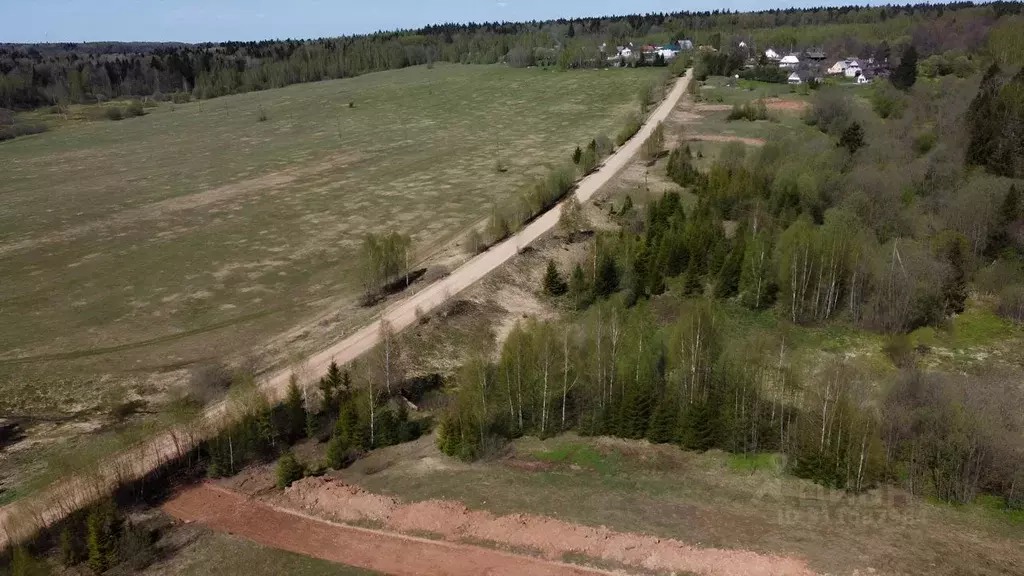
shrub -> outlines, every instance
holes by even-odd
[[[124,114],[126,118],[138,117],[146,114],[144,105],[141,101],[137,100],[132,100],[129,104],[125,109]]]
[[[287,451],[279,458],[276,469],[276,481],[277,487],[283,489],[288,487],[294,482],[301,479],[304,475],[304,471],[302,466],[298,461],[292,451]]]
[[[147,404],[145,400],[136,399],[133,400],[116,403],[110,407],[109,413],[112,420],[118,423],[122,423],[135,414],[146,408]]]
[[[609,296],[617,290],[619,285],[619,275],[618,268],[614,259],[610,254],[604,253],[600,259],[594,284],[594,291],[597,296],[604,297]]]
[[[659,123],[645,142],[643,146],[643,154],[649,164],[654,162],[661,155],[664,144],[664,128],[663,123]]]
[[[766,104],[763,99],[759,99],[753,102],[747,102],[741,105],[736,103],[727,117],[728,121],[744,119],[749,121],[768,120],[768,113]]]
[[[863,130],[861,126],[858,122],[854,121],[844,130],[839,140],[838,145],[847,149],[852,154],[865,145]]]
[[[129,524],[124,530],[118,542],[118,559],[121,564],[131,569],[131,573],[136,573],[146,568],[156,560],[156,552],[153,547],[154,542],[153,535],[150,531],[140,526]]]
[[[599,159],[611,154],[614,150],[614,145],[612,141],[608,136],[602,134],[597,136],[592,140],[594,149]]]
[[[827,88],[816,91],[810,108],[805,119],[808,124],[818,127],[822,132],[834,134],[848,126],[852,118],[853,106],[848,95],[838,88]]]
[[[39,123],[31,123],[15,122],[12,117],[9,123],[0,122],[0,142],[13,139],[17,137],[45,132],[49,129],[45,124]]]
[[[582,206],[578,199],[575,195],[572,195],[563,203],[559,220],[559,227],[567,236],[571,238],[582,231],[588,224],[582,210]]]
[[[118,515],[117,510],[112,502],[107,501],[93,507],[88,514],[86,522],[86,536],[88,555],[88,565],[94,572],[101,573],[115,564],[117,560],[116,538],[120,528],[121,521]]]
[[[683,145],[678,147],[670,154],[667,165],[667,174],[670,179],[677,184],[684,187],[692,186],[698,184],[701,179],[701,174],[692,164],[692,155],[689,145]]]
[[[488,222],[486,232],[488,243],[493,244],[502,240],[510,234],[511,230],[511,225],[508,218],[504,212],[497,208],[494,208]]]
[[[45,563],[34,558],[28,550],[21,546],[15,547],[11,555],[11,565],[10,567],[12,576],[39,576],[51,573]]]
[[[124,115],[122,109],[118,107],[114,106],[115,107],[107,107],[104,112],[105,117],[109,120],[114,121],[119,121],[123,119]]]
[[[70,526],[66,525],[61,531],[59,537],[59,556],[61,563],[64,567],[70,567],[80,563],[82,556],[78,538],[72,530]]]
[[[620,146],[627,142],[631,138],[640,130],[642,124],[639,115],[634,113],[627,117],[624,122],[622,127],[615,138],[616,146]]]
[[[585,176],[591,172],[597,167],[598,161],[598,156],[595,148],[588,147],[581,155],[578,164],[580,173]]]
[[[328,443],[325,457],[327,466],[332,469],[336,470],[340,470],[348,466],[352,460],[349,448],[342,438],[336,435]]]
[[[931,131],[926,131],[916,136],[914,142],[914,148],[918,155],[922,155],[926,154],[934,148],[937,139],[935,133]]]
[[[202,404],[206,404],[223,396],[229,389],[233,380],[232,372],[225,364],[218,362],[202,364],[193,370],[190,375],[187,394],[193,400]]]
[[[552,296],[559,296],[565,294],[568,288],[567,284],[560,274],[554,261],[550,259],[543,282],[543,289],[545,294]]]
[[[1024,323],[1024,284],[1015,284],[1005,287],[999,294],[999,304],[996,312],[1003,317],[1018,323]]]
[[[485,248],[485,244],[479,231],[474,227],[469,232],[466,237],[465,250],[466,253],[471,256],[478,254]]]

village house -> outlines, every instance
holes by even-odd
[[[792,72],[787,79],[787,83],[791,85],[795,85],[802,84],[803,80],[797,72]]]
[[[795,54],[791,54],[782,58],[779,64],[779,68],[787,68],[794,69],[798,67],[800,63],[799,59]]]
[[[781,59],[781,56],[777,52],[770,48],[765,51],[765,56],[768,60],[777,61]]]
[[[657,54],[667,61],[671,60],[677,57],[679,53],[679,48],[677,44],[668,44],[661,47],[657,50]]]
[[[860,69],[860,64],[856,59],[850,58],[838,61],[827,70],[828,74],[833,75],[838,75],[845,74],[848,69],[853,68]]]

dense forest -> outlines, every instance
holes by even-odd
[[[456,397],[440,424],[439,445],[446,453],[470,459],[495,452],[504,441],[524,434],[547,436],[570,430],[676,444],[695,451],[715,448],[741,454],[769,451],[786,453],[790,472],[828,486],[859,491],[892,481],[915,493],[966,504],[983,492],[1003,497],[1009,506],[1023,506],[1024,426],[1019,372],[995,362],[980,363],[961,372],[940,371],[920,360],[922,350],[907,335],[916,330],[944,330],[973,294],[1010,322],[1024,323],[1024,206],[1021,199],[1024,74],[992,64],[981,80],[950,75],[917,83],[915,66],[895,70],[891,82],[878,82],[859,103],[839,87],[815,89],[804,121],[816,131],[770,141],[760,149],[730,142],[709,164],[700,162],[686,142],[670,152],[666,175],[681,187],[640,206],[629,197],[615,208],[619,231],[599,234],[588,255],[570,272],[550,264],[541,288],[572,311],[562,321],[530,321],[515,328],[495,359],[484,352],[469,359],[455,375]],[[802,366],[792,355],[802,330],[836,325],[881,335],[894,370],[878,372],[855,361],[856,350]],[[734,324],[768,314],[779,327],[747,336]],[[695,68],[714,66],[718,56],[709,53]]]
[[[1005,65],[1019,65],[1024,53],[1020,3],[997,2],[988,4],[913,5],[772,10],[753,13],[723,11],[640,15],[541,22],[433,25],[420,29],[335,38],[211,43],[201,45],[128,43],[0,45],[0,108],[21,109],[130,97],[175,98],[206,98],[303,82],[349,77],[365,73],[441,61],[457,63],[508,63],[515,66],[554,65],[565,67],[605,65],[601,44],[612,46],[632,41],[657,43],[686,38],[717,49],[732,48],[744,41],[753,49],[774,46],[780,50],[799,50],[813,45],[835,54],[862,54],[884,44],[898,51],[913,43],[924,57],[947,54],[953,59],[960,55],[982,51]]]

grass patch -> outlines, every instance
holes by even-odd
[[[1005,498],[989,495],[980,495],[975,499],[974,506],[984,511],[989,517],[1015,525],[1020,526],[1024,526],[1024,507],[1008,508],[1007,503]]]
[[[953,348],[965,348],[988,345],[995,341],[1003,340],[1020,335],[1020,329],[1011,322],[998,316],[993,312],[980,306],[975,305],[970,307],[950,322],[950,328],[946,335],[945,342]]]
[[[622,469],[621,454],[615,451],[608,453],[599,452],[596,448],[588,444],[576,443],[567,443],[550,450],[538,452],[532,455],[537,460],[570,466],[576,466],[584,469],[596,471],[601,474],[613,474],[618,472]]]
[[[768,453],[760,453],[756,454],[728,454],[728,465],[731,471],[750,474],[760,471],[764,471],[774,474],[781,474],[783,470],[783,458],[780,454]]]

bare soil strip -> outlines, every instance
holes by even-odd
[[[437,541],[339,524],[280,509],[210,484],[202,484],[183,490],[162,507],[166,512],[182,521],[201,523],[213,529],[244,537],[263,545],[326,560],[401,576],[436,576],[459,575],[517,576],[526,574],[541,576],[610,576],[611,572],[457,543]]]
[[[741,142],[748,145],[759,146],[766,144],[766,140],[759,138],[755,138],[724,135],[700,134],[688,136],[688,140],[695,141],[728,142]]]
[[[373,494],[333,478],[306,478],[295,483],[278,498],[282,506],[340,522],[373,522],[400,533],[432,533],[450,540],[488,541],[515,549],[537,550],[550,559],[561,559],[567,554],[577,554],[619,565],[632,566],[646,571],[695,573],[713,576],[776,576],[785,575],[808,576],[814,574],[803,560],[791,557],[759,554],[751,551],[693,547],[680,541],[575,524],[553,518],[526,514],[495,515],[485,511],[470,510],[460,502],[432,500],[407,504],[394,498]]]
[[[775,98],[763,99],[768,110],[800,112],[810,106],[808,102],[801,100],[787,100]],[[727,104],[697,104],[696,110],[702,112],[728,111],[733,109],[733,105]]]
[[[88,477],[66,478],[33,496],[0,508],[0,550],[10,541],[26,538],[41,525],[48,525],[102,497],[118,482],[140,478],[165,463],[181,457],[199,441],[219,430],[227,414],[227,403],[221,402],[208,408],[199,422],[190,426],[176,428],[147,440],[104,463],[96,472]],[[432,311],[512,258],[522,249],[555,227],[560,217],[562,207],[561,203],[535,219],[518,233],[465,263],[448,276],[391,305],[381,315],[397,332],[415,323],[420,315]],[[632,160],[658,124],[667,118],[685,92],[692,75],[689,69],[685,77],[678,79],[657,109],[652,113],[637,134],[617,150],[595,172],[580,180],[573,194],[584,204]],[[323,374],[333,360],[343,365],[363,355],[378,343],[381,324],[379,319],[305,360],[303,373],[309,376]],[[293,373],[292,368],[286,368],[271,375],[259,385],[262,391],[272,403],[281,400]]]

